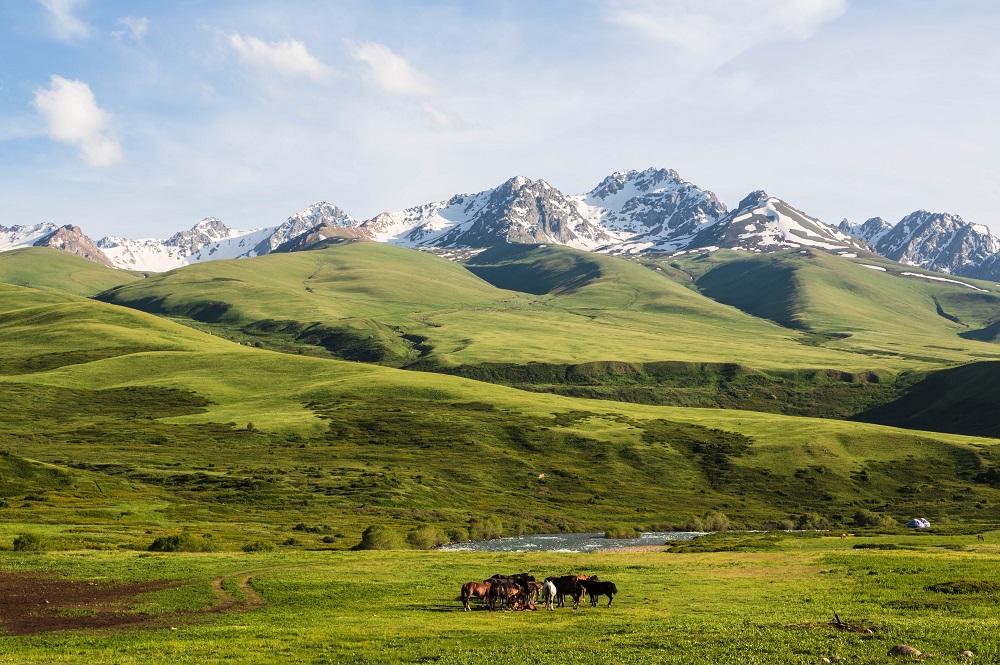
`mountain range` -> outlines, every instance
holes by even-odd
[[[234,230],[213,216],[165,239],[133,239],[111,236],[93,242],[78,226],[46,223],[27,226],[0,227],[0,251],[29,246],[51,246],[109,266],[140,271],[159,272],[206,260],[243,258],[303,249],[346,238],[382,242],[427,249],[487,248],[507,244],[558,244],[589,251],[629,255],[659,252],[711,251],[720,247],[758,252],[809,246],[842,254],[869,252],[925,269],[981,279],[1000,279],[1000,241],[986,226],[965,221],[958,215],[917,210],[893,226],[878,216],[856,225],[845,220],[834,227],[761,190],[750,193],[731,211],[711,192],[683,179],[675,170],[651,168],[611,173],[586,194],[567,195],[545,181],[516,176],[491,189],[359,219],[330,203],[320,201],[293,215],[280,225],[248,231]]]

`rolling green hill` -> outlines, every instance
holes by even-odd
[[[489,516],[499,518],[505,531],[598,528],[616,524],[643,526],[680,524],[693,514],[720,509],[741,523],[753,525],[807,513],[847,522],[860,507],[884,511],[901,518],[913,513],[978,522],[990,521],[1000,498],[991,470],[1000,467],[994,440],[910,431],[864,424],[730,410],[646,406],[532,393],[447,375],[279,353],[243,346],[147,314],[65,295],[55,303],[51,292],[8,285],[0,302],[1,314],[46,332],[21,349],[18,328],[6,329],[0,338],[5,353],[17,348],[22,365],[3,370],[0,385],[6,416],[0,423],[0,444],[12,453],[65,471],[127,483],[131,498],[118,500],[123,515],[73,513],[72,495],[17,502],[7,514],[12,523],[35,522],[80,526],[108,520],[102,532],[114,542],[141,546],[145,531],[175,524],[213,531],[223,544],[286,531],[296,522],[330,525],[350,545],[367,524],[387,522],[407,526],[426,523],[463,529]],[[54,367],[36,359],[88,348],[98,340],[117,340],[105,358],[65,358]]]
[[[49,289],[78,296],[91,296],[113,287],[140,279],[140,275],[122,270],[117,270],[52,248],[32,247],[0,253],[0,283]]]
[[[659,272],[627,260],[553,247],[525,246],[487,252],[475,258],[469,269],[423,252],[372,243],[351,243],[316,251],[194,265],[106,291],[99,299],[174,317],[233,339],[279,350],[434,369],[492,363],[628,361],[741,362],[760,368],[835,368],[849,371],[902,370],[915,363],[894,353],[858,353],[848,345],[835,350],[816,345],[814,335],[751,316],[686,288]],[[923,365],[970,360],[972,348],[994,348],[955,337],[954,350],[941,349]]]
[[[913,367],[928,363],[947,364],[963,360],[1000,358],[1000,349],[969,338],[968,331],[986,327],[1000,316],[1000,288],[993,284],[962,279],[960,284],[938,281],[945,277],[875,258],[846,259],[816,250],[789,251],[761,255],[724,251],[684,258],[662,259],[686,272],[692,286],[707,296],[793,329],[808,331],[827,348],[848,349],[878,357],[896,357],[908,360]],[[922,274],[936,279],[916,277]]]

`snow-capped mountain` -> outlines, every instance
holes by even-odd
[[[51,223],[40,223],[33,225],[15,225],[10,227],[0,226],[0,252],[25,247],[33,246],[35,242],[53,233],[58,227]]]
[[[880,217],[873,217],[860,224],[850,224],[847,219],[842,220],[838,226],[839,230],[847,234],[863,240],[869,244],[872,248],[876,247],[882,238],[893,229],[893,226]]]
[[[272,233],[253,249],[257,255],[267,254],[315,229],[323,228],[356,228],[360,222],[338,207],[325,201],[319,201],[290,217],[278,227],[274,228]]]
[[[252,231],[241,231],[230,228],[216,218],[209,216],[188,230],[176,233],[165,240],[153,239],[132,239],[110,236],[98,240],[97,245],[117,268],[159,272],[206,260],[242,258],[256,256],[255,248],[275,231],[274,227]]]
[[[674,170],[650,168],[642,171],[615,172],[603,180],[593,189],[585,195],[578,197],[581,212],[595,224],[621,239],[611,250],[617,252],[634,253],[646,251],[670,251],[686,246],[696,234],[715,223],[726,214],[727,209],[712,192],[702,189],[683,179]]]
[[[580,197],[567,196],[543,180],[533,180],[520,176],[510,179],[497,187],[474,194],[457,195],[445,201],[429,203],[397,212],[382,213],[362,223],[361,228],[368,229],[376,240],[414,246],[465,247],[485,247],[501,243],[556,243],[583,249],[595,249],[616,239],[581,212]]]
[[[1000,240],[984,225],[967,222],[957,215],[919,210],[906,216],[893,226],[875,217],[859,227],[852,227],[851,232],[867,241],[878,254],[907,265],[918,266],[929,270],[982,279],[1000,279]]]
[[[844,220],[834,227],[761,190],[745,197],[732,212],[713,194],[683,179],[673,169],[650,169],[613,172],[587,193],[568,196],[544,180],[516,176],[491,189],[381,214],[364,221],[325,201],[318,201],[273,227],[249,231],[233,230],[213,216],[164,240],[105,237],[95,244],[76,226],[57,227],[51,223],[0,228],[0,251],[35,245],[51,246],[120,268],[157,272],[207,260],[243,258],[311,248],[345,240],[371,240],[413,247],[475,250],[506,243],[559,244],[585,250],[624,254],[729,248],[760,252],[813,246],[846,255],[862,251],[873,252],[907,264],[968,277],[1000,280],[1000,241],[987,227],[966,222],[957,215],[916,211],[894,226],[877,216],[857,225]]]
[[[755,191],[743,199],[737,208],[727,214],[715,224],[705,228],[692,239],[687,247],[694,248],[716,247],[735,248],[754,251],[773,251],[786,248],[815,247],[830,250],[864,250],[865,246],[855,238],[793,207],[783,200],[769,195],[763,191]]]

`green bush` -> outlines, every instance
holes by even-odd
[[[449,538],[449,542],[456,543],[466,542],[470,540],[470,537],[468,529],[461,527],[456,527],[454,528],[449,528],[446,532]]]
[[[632,527],[617,526],[609,528],[605,531],[604,537],[611,539],[621,539],[634,538],[638,536],[639,532],[636,528]]]
[[[242,551],[247,553],[266,552],[274,551],[277,548],[275,544],[268,541],[258,541],[260,540],[245,544],[242,548]]]
[[[930,585],[926,588],[930,591],[948,594],[962,594],[995,593],[1000,591],[1000,583],[989,580],[957,580]]]
[[[417,549],[433,549],[442,545],[448,542],[448,538],[440,528],[430,525],[423,525],[410,530],[407,534],[406,538],[408,543]]]
[[[209,542],[186,533],[158,537],[146,548],[152,552],[205,552],[212,551],[213,547]]]
[[[26,533],[16,536],[13,542],[13,548],[15,551],[28,552],[37,552],[46,550],[45,543],[41,537],[36,534],[30,533]]]
[[[472,540],[488,540],[502,537],[503,533],[503,524],[499,517],[493,516],[483,518],[474,518],[470,520],[469,529],[469,535]]]
[[[360,542],[352,549],[359,550],[388,550],[405,549],[404,542],[400,534],[391,528],[380,525],[370,525],[363,533]]]
[[[710,511],[702,518],[702,523],[705,528],[704,530],[716,532],[724,532],[729,530],[731,525],[728,517],[723,513],[719,511]]]
[[[890,528],[896,526],[898,522],[890,516],[864,509],[856,511],[853,518],[855,525],[861,527]]]

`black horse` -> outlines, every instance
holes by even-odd
[[[583,580],[580,580],[580,584],[589,597],[591,606],[596,608],[599,597],[603,595],[608,597],[608,602],[607,607],[611,606],[614,597],[618,592],[616,585],[613,582],[597,580],[596,577]]]

